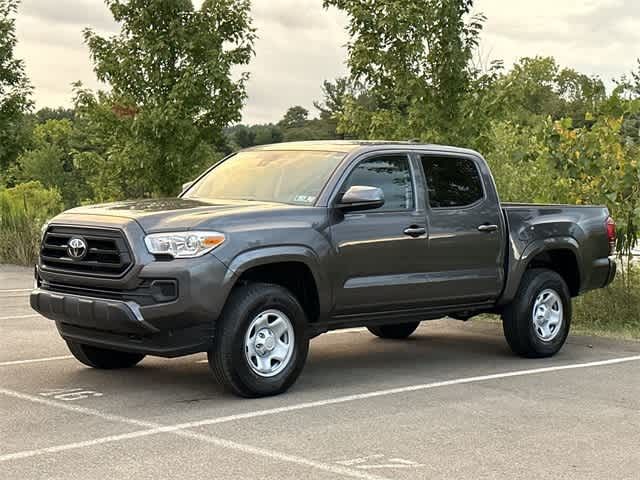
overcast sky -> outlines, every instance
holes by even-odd
[[[503,59],[508,65],[521,56],[552,55],[562,64],[590,74],[597,74],[607,81],[633,69],[640,54],[640,0],[476,0],[476,10],[485,14],[488,18],[482,37],[481,56],[491,59]],[[250,123],[277,121],[289,106],[299,104],[313,111],[312,102],[320,97],[320,86],[323,80],[332,79],[345,73],[345,17],[335,9],[322,10],[322,0],[253,0],[253,18],[260,37],[256,45],[256,56],[249,68],[251,80],[248,86],[249,97],[243,113],[243,122]],[[37,107],[69,105],[71,101],[71,83],[80,80],[87,86],[95,87],[96,83],[87,50],[82,41],[81,29],[88,26],[105,33],[115,32],[117,28],[102,0],[22,0],[17,23],[18,44],[17,55],[25,60],[28,73],[34,88]]]

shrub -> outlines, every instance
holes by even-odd
[[[574,300],[574,325],[576,332],[584,332],[592,334],[612,333],[631,338],[640,338],[640,288],[640,270],[636,264],[628,268],[620,268],[615,280],[609,287],[592,291]]]
[[[17,185],[16,187],[0,190],[0,263],[6,263],[26,265],[34,265],[38,252],[41,230],[41,226],[49,219],[61,211],[63,207],[61,195],[56,189],[46,189],[38,182],[33,181]]]

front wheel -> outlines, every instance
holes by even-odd
[[[420,323],[421,322],[407,322],[409,323],[392,324],[368,327],[367,328],[371,333],[381,338],[388,339],[403,339],[408,337],[416,330]]]
[[[70,351],[77,360],[84,364],[93,368],[102,369],[119,369],[132,367],[139,363],[145,356],[144,354],[130,353],[101,348],[87,345],[68,340],[66,342]]]
[[[236,288],[232,293],[218,323],[213,349],[208,352],[209,365],[217,380],[227,389],[240,396],[247,397],[260,397],[278,394],[287,390],[295,381],[301,372],[306,360],[309,344],[306,315],[298,300],[286,289],[277,285],[257,283]]]
[[[537,358],[548,357],[557,353],[564,344],[569,332],[571,320],[571,297],[566,284],[562,277],[556,272],[545,269],[530,269],[524,273],[518,292],[512,303],[506,307],[503,313],[503,329],[505,337],[513,352],[524,357]]]

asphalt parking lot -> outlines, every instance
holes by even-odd
[[[101,479],[105,478],[258,479],[342,478],[385,479],[638,479],[640,468],[640,343],[573,336],[557,357],[543,360],[523,360],[510,354],[499,325],[480,322],[426,321],[412,338],[402,341],[381,340],[360,329],[324,335],[312,341],[308,364],[295,386],[283,396],[247,401],[225,394],[210,376],[202,354],[173,360],[147,358],[136,368],[124,371],[94,371],[71,359],[52,322],[35,314],[28,306],[28,290],[32,284],[30,269],[0,267],[0,479]]]

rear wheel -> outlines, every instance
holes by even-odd
[[[145,356],[144,354],[130,353],[101,348],[87,345],[67,340],[67,344],[70,351],[77,360],[84,364],[93,368],[102,369],[119,369],[132,367],[139,363]]]
[[[571,297],[566,283],[558,273],[545,269],[529,269],[523,276],[519,289],[513,302],[503,311],[503,328],[505,337],[513,352],[521,356],[536,358],[552,356],[559,351],[564,344],[569,333],[571,318]]]
[[[238,395],[245,397],[260,397],[278,394],[287,390],[295,381],[303,369],[308,351],[307,319],[304,311],[296,298],[286,289],[277,285],[258,283],[236,288],[232,293],[219,320],[214,342],[214,348],[208,352],[209,365],[217,380],[227,389]]]
[[[368,327],[367,328],[371,333],[381,338],[390,339],[403,339],[408,337],[416,330],[420,323],[421,322],[407,322],[409,323],[392,324]]]

